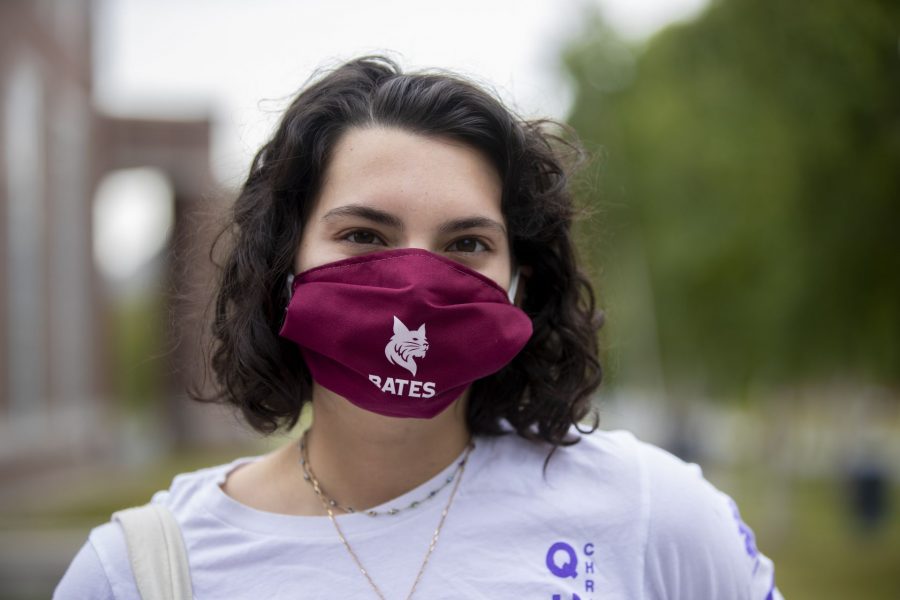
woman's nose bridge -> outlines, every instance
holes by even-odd
[[[410,232],[402,241],[401,239],[400,247],[406,249],[420,249],[434,252],[440,250],[435,247],[436,242],[431,235],[425,232]]]

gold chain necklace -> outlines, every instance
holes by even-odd
[[[301,448],[304,452],[304,465],[310,467],[305,470],[305,474],[309,474],[311,483],[340,539],[363,576],[364,576],[380,600],[386,600],[384,595],[374,581],[351,546],[336,520],[332,505],[326,498],[316,477],[313,472],[307,456],[305,456],[306,444],[302,444]],[[443,510],[438,524],[432,536],[429,546],[410,590],[405,600],[410,600],[415,592],[437,543],[441,531],[460,484],[468,458],[474,448],[474,443],[469,443],[463,458],[460,463],[458,473],[449,498]],[[302,435],[305,439],[307,431]]]

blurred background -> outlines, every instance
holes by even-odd
[[[212,237],[257,150],[291,97],[315,71],[364,53],[386,52],[407,67],[452,68],[489,86],[525,117],[550,116],[571,124],[593,155],[576,183],[584,214],[577,223],[580,245],[606,315],[603,340],[606,381],[596,400],[604,428],[626,428],[701,466],[710,480],[737,500],[763,551],[775,560],[777,584],[788,599],[900,598],[900,235],[900,5],[892,0],[781,2],[777,0],[467,0],[431,5],[413,0],[305,2],[217,0],[3,0],[0,8],[0,599],[47,598],[90,530],[119,508],[143,503],[177,473],[272,449],[281,439],[259,439],[223,409],[190,403],[185,390],[203,382],[204,315],[216,273],[207,255]]]

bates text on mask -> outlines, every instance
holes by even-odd
[[[435,382],[425,382],[388,377],[383,382],[380,376],[370,374],[368,379],[383,392],[395,395],[402,395],[419,398],[432,398],[435,394]]]

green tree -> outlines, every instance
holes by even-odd
[[[609,240],[593,247],[611,290],[628,278],[631,266],[645,267],[652,303],[635,303],[627,296],[609,301],[614,335],[617,310],[632,327],[617,330],[619,341],[637,336],[649,321],[658,345],[667,381],[700,380],[719,392],[740,392],[748,385],[798,384],[828,375],[897,385],[900,380],[900,249],[896,230],[900,222],[900,4],[890,1],[787,3],[774,0],[724,0],[714,4],[695,21],[666,29],[639,48],[628,48],[595,17],[566,52],[565,63],[577,86],[576,101],[569,121],[600,156],[599,218],[584,225],[592,236]]]

